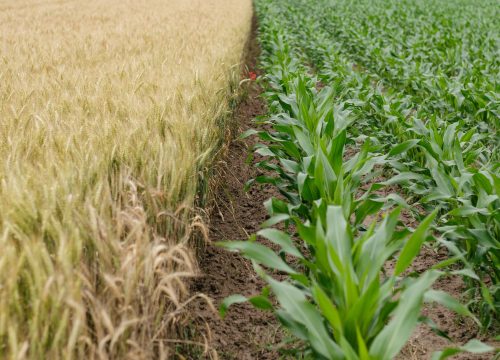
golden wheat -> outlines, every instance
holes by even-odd
[[[86,2],[67,0],[1,0],[0,9],[0,358],[58,359],[63,358],[165,358],[173,353],[166,344],[179,313],[188,295],[183,281],[196,271],[190,237],[197,197],[204,189],[207,169],[220,145],[226,126],[229,99],[250,27],[251,0],[91,0]]]

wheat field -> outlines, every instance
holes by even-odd
[[[196,207],[203,203],[211,162],[220,148],[228,123],[229,104],[240,72],[240,64],[251,21],[251,0],[90,0],[85,2],[70,0],[0,0],[0,359],[69,359],[73,358],[126,359],[165,358],[173,354],[171,342],[185,302],[191,297],[184,281],[195,273],[193,230],[202,226]]]

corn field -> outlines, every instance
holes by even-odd
[[[264,159],[256,164],[265,173],[246,185],[267,184],[277,187],[282,196],[266,202],[269,218],[249,241],[220,243],[224,247],[239,252],[252,261],[255,270],[267,283],[261,294],[248,298],[238,295],[227,298],[219,310],[224,316],[232,304],[248,301],[260,309],[273,311],[282,325],[297,341],[293,354],[301,358],[324,359],[393,359],[401,352],[417,324],[430,320],[421,314],[425,303],[436,303],[473,320],[483,333],[498,334],[500,303],[500,186],[498,153],[499,101],[499,12],[498,3],[490,1],[392,1],[365,0],[354,2],[347,1],[257,0],[256,9],[260,26],[259,38],[263,52],[261,82],[270,112],[255,123],[267,130],[249,130],[244,136],[257,136],[261,142],[253,150]],[[495,355],[494,347],[474,338],[465,344],[451,346],[434,353],[431,359],[443,359],[461,352],[483,354],[485,359]],[[412,264],[424,246],[444,250],[449,255],[423,272],[412,271]],[[433,286],[438,279],[459,275],[466,286],[459,299]],[[286,274],[286,280],[278,280],[275,274]],[[266,238],[268,247],[257,239]]]

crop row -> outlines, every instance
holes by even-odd
[[[440,208],[437,230],[444,236],[440,239],[471,272],[465,272],[470,289],[469,300],[473,302],[472,306],[481,313],[482,322],[486,328],[495,322],[494,316],[500,309],[499,275],[500,255],[499,187],[498,146],[491,146],[490,134],[478,134],[475,127],[468,129],[465,122],[436,115],[404,93],[387,87],[373,86],[371,76],[362,71],[356,71],[340,52],[338,46],[333,43],[328,33],[317,26],[313,7],[310,12],[299,6],[299,2],[293,1],[287,11],[279,11],[283,16],[293,45],[306,51],[307,59],[319,69],[321,81],[335,88],[335,99],[346,101],[344,108],[354,114],[358,133],[361,138],[369,134],[385,147],[381,152],[390,152],[393,147],[404,147],[407,151],[403,152],[396,161],[390,162],[393,177],[389,183],[401,185],[409,195],[408,202],[429,209]],[[295,28],[294,23],[301,23],[303,27]]]
[[[321,11],[322,16],[316,16],[317,25],[328,34],[330,42],[338,44],[337,49],[384,83],[397,88],[410,96],[415,103],[452,121],[461,121],[471,127],[479,127],[482,132],[489,128],[498,129],[499,121],[498,106],[500,100],[498,96],[499,64],[498,55],[498,7],[490,1],[470,2],[437,2],[433,0],[414,1],[360,1],[355,3],[339,0],[334,2],[324,1],[313,2],[311,12],[327,7],[329,11]]]
[[[465,275],[478,283],[483,290],[488,315],[495,310],[491,292],[477,273],[480,266],[474,262],[481,254],[472,254],[463,247],[472,245],[492,256],[490,266],[496,267],[498,244],[483,247],[468,238],[459,245],[444,236],[441,241],[455,251],[453,257],[420,274],[411,272],[411,264],[425,241],[432,239],[428,232],[437,217],[437,229],[456,236],[464,229],[467,236],[476,225],[484,232],[497,231],[497,223],[490,229],[481,212],[478,220],[463,211],[450,210],[461,200],[446,183],[455,174],[445,171],[458,166],[443,158],[445,153],[453,159],[466,148],[474,152],[487,147],[473,131],[463,133],[457,123],[446,126],[444,132],[413,115],[414,124],[407,123],[409,101],[390,95],[372,85],[373,78],[355,70],[331,44],[330,35],[317,26],[317,13],[313,6],[309,10],[298,1],[278,2],[261,0],[257,2],[260,25],[260,39],[263,50],[262,66],[266,73],[266,96],[271,116],[265,121],[273,130],[256,132],[264,142],[255,151],[266,158],[257,165],[274,175],[255,178],[256,182],[273,184],[280,190],[283,200],[271,199],[266,204],[270,217],[258,234],[276,245],[278,253],[256,241],[223,243],[227,248],[240,251],[252,260],[257,271],[270,285],[258,296],[248,299],[255,306],[265,309],[274,309],[282,324],[304,343],[299,352],[316,358],[339,359],[388,359],[396,356],[410,336],[419,320],[430,321],[419,316],[423,301],[436,301],[464,315],[476,319],[469,309],[446,293],[430,288],[437,278],[450,273]],[[409,198],[429,207],[439,205],[413,230],[398,219],[402,209],[410,210],[406,201],[395,192],[383,197],[376,192],[393,184],[407,185]],[[487,205],[496,206],[496,188],[488,188],[489,181],[498,182],[495,174],[473,168],[475,157],[471,156],[469,161],[462,159],[460,170],[474,171],[461,185],[460,191],[482,185],[490,192]],[[473,340],[462,349],[448,349],[434,356],[441,359],[460,350],[482,352],[492,349]],[[395,176],[388,181],[374,182],[382,169],[389,169]],[[239,295],[227,299],[222,309],[223,314],[229,304],[248,300]],[[460,260],[468,266],[460,270],[446,270],[448,265]],[[316,78],[304,64],[313,64],[320,75]],[[269,297],[271,290],[280,306],[275,308]],[[286,275],[286,280],[278,281],[274,274]],[[357,150],[352,156],[347,148]],[[471,222],[462,224],[464,217]],[[475,199],[475,207],[482,204]]]

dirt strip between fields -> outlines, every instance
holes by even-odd
[[[279,195],[274,187],[261,188],[254,186],[247,192],[243,191],[245,183],[259,174],[258,170],[252,165],[245,162],[256,139],[238,139],[238,135],[254,126],[253,119],[266,113],[266,104],[259,96],[262,90],[257,84],[253,83],[249,87],[247,95],[234,114],[236,127],[222,167],[223,176],[222,183],[215,195],[215,205],[210,218],[209,236],[212,243],[227,240],[247,240],[249,235],[259,230],[259,226],[266,218],[266,211],[262,203],[270,197]],[[226,317],[223,321],[204,302],[196,303],[195,315],[197,319],[197,327],[203,329],[206,325],[210,326],[208,345],[215,350],[219,359],[237,359],[241,360],[260,359],[277,359],[279,355],[272,345],[281,342],[281,334],[275,317],[270,313],[260,311],[247,304],[235,305],[231,307]],[[241,294],[246,296],[258,294],[265,284],[254,272],[250,262],[239,255],[209,244],[202,253],[200,260],[200,271],[202,275],[192,283],[192,293],[203,293],[212,298],[216,307],[228,296],[235,294]],[[254,19],[252,26],[252,33],[246,57],[246,66],[249,70],[257,73],[256,67],[259,49],[256,39],[257,24]],[[214,358],[213,354],[208,357]]]

